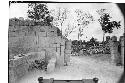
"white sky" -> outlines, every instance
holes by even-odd
[[[72,27],[73,22],[74,23],[76,22],[74,21],[76,17],[76,14],[75,16],[74,11],[77,9],[82,9],[80,10],[91,12],[89,13],[93,15],[93,16],[96,21],[94,21],[94,23],[88,25],[84,30],[84,37],[83,35],[80,39],[84,40],[88,40],[92,37],[96,38],[100,41],[102,41],[103,31],[102,33],[101,27],[97,20],[99,17],[99,16],[96,12],[96,10],[101,9],[103,8],[108,10],[108,11],[111,15],[113,20],[119,21],[123,22],[121,24],[121,26],[122,24],[121,29],[117,30],[113,30],[115,31],[111,34],[109,35],[114,35],[118,37],[119,39],[119,36],[123,35],[124,30],[123,26],[124,28],[124,22],[123,15],[122,15],[120,10],[119,9],[116,4],[110,3],[47,3],[49,10],[55,9],[59,7],[67,8],[70,12],[68,17],[69,17],[65,22],[65,24],[63,26],[63,32],[64,30],[67,26],[66,27],[67,23],[70,23]],[[16,18],[21,17],[27,18],[27,14],[28,6],[26,3],[17,3],[15,4],[11,4],[10,8],[9,9],[9,18],[18,17]],[[74,32],[73,32],[67,37],[70,39],[75,40],[73,39],[78,39],[77,37],[78,29],[75,29]],[[105,34],[108,35],[110,34]],[[87,39],[86,37],[87,35]]]

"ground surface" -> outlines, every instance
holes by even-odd
[[[71,60],[68,66],[64,66],[59,68],[56,68],[54,72],[50,73],[49,74],[43,71],[36,70],[32,72],[31,72],[25,76],[23,78],[19,79],[17,83],[38,83],[37,79],[39,78],[37,77],[43,76],[45,78],[51,78],[65,80],[71,79],[74,80],[81,80],[82,78],[87,79],[93,78],[95,77],[99,78],[99,83],[116,83],[117,81],[120,77],[122,72],[123,72],[123,68],[122,67],[114,66],[109,63],[107,62],[109,61],[101,60],[101,58],[96,58],[96,59],[92,57],[85,57],[77,56],[73,56],[72,55]]]

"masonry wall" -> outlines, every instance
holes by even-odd
[[[120,65],[118,64],[124,65],[124,36],[121,36],[119,40],[120,41],[117,41],[117,37],[116,36],[112,36],[110,42],[110,48],[111,56],[111,60],[114,65]]]
[[[59,32],[58,28],[57,28],[53,26],[27,26],[11,25],[9,26],[8,35],[8,44],[9,50],[8,48],[9,54],[9,59],[12,59],[12,62],[9,62],[9,76],[10,80],[9,81],[10,83],[14,83],[17,79],[25,75],[29,67],[30,63],[31,62],[40,58],[36,56],[38,55],[42,58],[43,58],[47,61],[51,60],[53,56],[57,56],[59,58],[56,58],[56,66],[63,66],[65,63],[64,59],[66,59],[65,53],[66,49],[65,51],[66,48],[68,52],[68,50],[66,46],[65,48],[66,44],[65,46],[66,39],[62,38],[58,33]],[[17,60],[14,60],[18,54],[25,54],[28,55]],[[20,63],[20,60],[24,60],[22,61]],[[38,54],[33,54],[36,53]],[[69,52],[68,53],[69,55]],[[29,54],[30,53],[32,54]],[[14,56],[14,59],[13,58]]]
[[[58,43],[62,42],[61,41],[60,35],[59,37],[57,33],[57,29],[56,27],[44,26],[33,26],[35,27],[31,26],[9,26],[9,30],[10,29],[8,33],[9,33],[8,36],[9,41],[8,39],[9,53],[11,54],[15,54],[13,53],[17,54],[16,50],[20,53],[26,53],[34,51],[39,51],[39,49],[43,49],[51,47],[53,48],[57,48],[56,47],[52,47],[52,45],[50,44]],[[20,50],[23,49],[25,50]]]

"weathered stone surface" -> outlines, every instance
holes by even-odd
[[[64,56],[59,55],[61,54],[56,53],[55,56],[56,54],[56,66],[64,66]]]
[[[112,62],[116,64],[117,63],[118,55],[118,43],[116,42],[112,42],[111,49],[110,47],[111,52],[111,56]]]
[[[61,46],[61,56],[65,56],[64,55],[65,46]]]
[[[117,40],[117,38],[118,37],[114,36],[112,38],[111,36],[110,45],[111,56],[112,62],[113,64],[118,65],[120,63],[121,59],[120,57],[121,57],[118,51],[118,47],[119,43]]]
[[[14,53],[11,54],[19,54],[22,53],[27,55],[24,57],[14,57],[16,58],[12,61],[10,61],[9,67],[13,67],[16,68],[16,69],[12,71],[17,73],[14,74],[17,76],[18,79],[18,75],[20,77],[24,75],[28,68],[34,60],[38,60],[44,58],[45,58],[47,62],[49,60],[56,56],[56,66],[63,66],[65,60],[64,60],[67,56],[66,57],[64,56],[65,54],[66,53],[70,55],[71,53],[71,42],[65,39],[60,36],[57,36],[57,29],[59,28],[48,26],[17,26],[17,25],[14,27],[8,26],[12,28],[18,28],[19,29],[20,29],[19,33],[14,29],[14,30],[9,32],[9,51]],[[48,67],[55,69],[54,68],[55,64],[51,62],[51,65],[49,62]],[[13,47],[15,49],[18,51],[16,52],[20,52],[21,53],[15,53],[15,50],[13,52]],[[17,49],[17,47],[21,47],[21,50],[23,49],[23,51],[21,51]],[[40,51],[43,50],[44,50],[44,52]],[[13,37],[11,37],[11,33],[12,35]],[[65,53],[65,49],[67,50]],[[64,42],[68,41],[67,42],[67,43]],[[13,57],[10,58],[13,59]],[[52,70],[47,70],[50,71]],[[14,31],[16,32],[13,32]],[[24,52],[25,51],[27,52]]]
[[[29,53],[22,57],[15,56],[14,58],[16,59],[11,59],[9,62],[9,75],[10,81],[9,79],[10,83],[14,83],[17,79],[25,75],[28,71],[28,69],[32,62],[36,60],[44,59],[45,57],[45,51],[40,51],[42,52],[35,52]]]
[[[47,73],[51,73],[55,70],[56,58],[57,57],[54,57],[50,59],[48,64],[47,67]]]
[[[121,51],[121,60],[123,66],[124,64],[124,39],[125,41],[124,36],[121,36],[120,39]]]
[[[9,67],[9,83],[15,83],[17,78],[15,71],[15,68],[13,67]]]
[[[71,41],[66,41],[66,49],[71,49],[71,43],[72,45]]]
[[[65,56],[64,60],[67,65],[70,61],[70,58],[71,54],[65,54]]]
[[[65,49],[65,54],[71,54],[71,50],[69,49]]]

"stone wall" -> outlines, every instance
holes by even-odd
[[[60,36],[58,36],[58,28],[49,26],[9,26],[8,44],[9,50],[9,58],[11,61],[9,61],[9,73],[10,83],[14,83],[16,80],[17,79],[25,75],[28,71],[29,66],[33,61],[41,58],[45,58],[45,59],[48,64],[47,68],[51,68],[52,65],[53,69],[55,68],[53,67],[59,66],[63,66],[69,62],[70,61],[71,49],[71,41],[69,41],[64,38]],[[17,54],[25,54],[26,56],[16,59],[12,60],[14,57],[18,57]],[[54,60],[53,64],[50,63],[53,57],[56,57],[56,63]],[[51,71],[51,69],[48,69],[48,71]]]
[[[64,59],[66,60],[64,60],[66,64],[67,66],[70,61],[71,51],[72,49],[71,48],[72,42],[68,40],[66,41],[65,52],[65,58]]]
[[[61,39],[60,36],[58,36],[57,32],[58,28],[49,26],[9,26],[9,33],[8,31],[9,35],[8,34],[9,41],[8,39],[9,52],[10,56],[12,54],[14,54],[14,52],[18,52],[20,53],[23,52],[25,53],[35,51],[42,49],[51,47],[52,45],[50,44],[56,43],[60,43]],[[22,51],[20,52],[18,51]],[[15,53],[17,54],[19,53],[17,53]],[[25,52],[26,51],[28,52]]]
[[[17,78],[20,78],[29,72],[29,67],[31,66],[32,62],[34,62],[36,60],[45,59],[45,51],[40,51],[42,52],[36,52],[25,54],[25,56],[19,57],[20,56],[15,56],[14,58],[9,60],[9,83],[17,83],[15,82],[19,79]]]
[[[117,37],[115,36],[113,36],[112,38],[111,36],[110,45],[111,58],[111,62],[115,65],[119,65],[120,64],[124,65],[124,36],[121,36],[119,41],[117,41]]]
[[[110,45],[111,55],[112,63],[117,63],[118,57],[118,45],[117,38],[118,37],[114,36],[111,38]]]
[[[124,64],[124,39],[125,41],[124,36],[121,36],[119,42],[120,40],[121,51],[120,55],[121,53],[121,62],[123,66]]]

